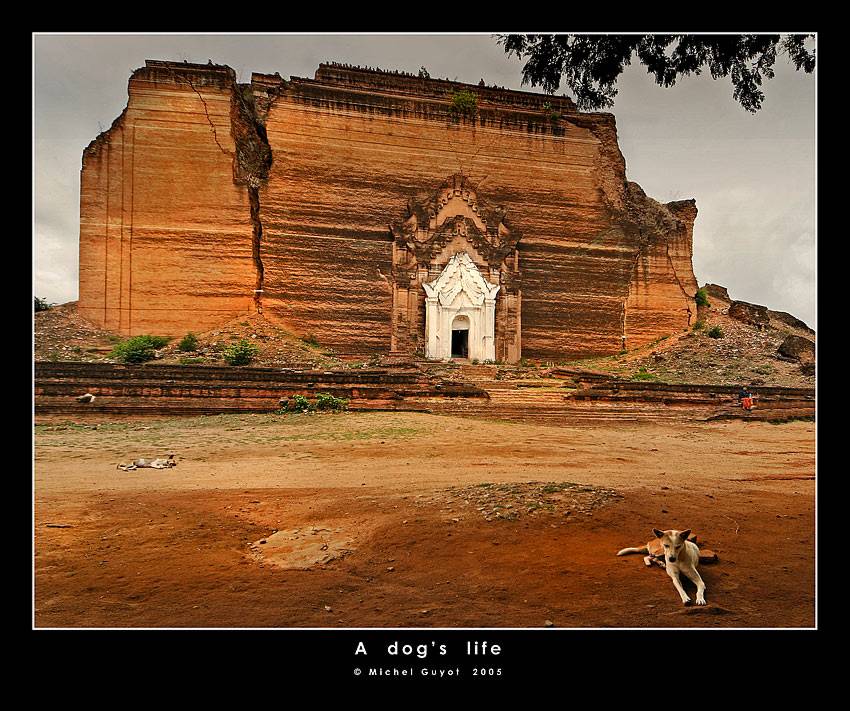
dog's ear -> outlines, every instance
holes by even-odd
[[[653,528],[652,531],[654,535],[658,538],[662,538],[664,536],[664,532],[657,529],[658,528]]]
[[[691,529],[688,529],[681,532],[680,531],[680,536],[683,542],[687,541],[687,540],[691,533]]]

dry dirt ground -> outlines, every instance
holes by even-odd
[[[331,415],[249,415],[37,425],[35,437],[35,626],[44,627],[541,627],[549,621],[557,627],[782,627],[815,625],[814,493],[814,423],[729,422],[675,426],[627,425],[573,428],[474,420],[417,413],[351,413]],[[645,568],[641,556],[615,557],[618,548],[646,543],[652,528],[692,528],[720,561],[700,568],[707,585],[708,607],[683,607],[663,570]],[[172,469],[119,471],[117,463],[174,452],[180,465]]]
[[[574,429],[474,420],[417,413],[364,413],[329,415],[241,415],[69,425],[53,422],[35,427],[35,626],[134,627],[538,627],[551,620],[558,627],[777,627],[814,626],[814,424],[806,421],[781,424],[729,422],[672,427],[641,425]],[[614,557],[618,548],[643,544],[652,528],[692,528],[720,561],[703,567],[709,607],[683,607],[663,570],[645,568],[641,556]],[[119,471],[117,463],[174,451],[180,464],[174,469]]]

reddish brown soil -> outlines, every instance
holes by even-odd
[[[675,427],[650,425],[572,429],[467,420],[411,413],[365,413],[340,416],[250,416],[151,421],[90,429],[37,427],[35,511],[36,626],[217,627],[538,627],[550,620],[558,627],[781,627],[814,625],[814,424],[799,421],[782,425],[736,422]],[[709,606],[684,608],[663,570],[645,568],[640,556],[614,556],[619,547],[642,545],[652,528],[692,528],[720,561],[702,568]],[[348,555],[305,570],[286,570],[251,559],[249,545],[274,531],[314,526],[341,530],[355,541]],[[117,472],[115,462],[176,450],[180,464],[173,470]],[[533,482],[585,483],[589,490],[573,497],[570,488],[543,497],[540,487],[492,487],[493,499],[479,494],[485,484]],[[515,506],[516,517],[492,518],[493,502]],[[592,486],[615,490],[620,496],[598,496]]]

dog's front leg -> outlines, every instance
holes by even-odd
[[[684,574],[697,586],[696,605],[706,605],[706,601],[704,595],[706,587],[704,582],[695,567],[690,567],[683,570]]]
[[[687,605],[691,603],[691,600],[685,591],[681,583],[678,569],[668,565],[666,567],[666,571],[672,580],[676,589],[679,593],[682,600],[683,604]]]

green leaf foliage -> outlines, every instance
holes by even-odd
[[[226,363],[230,365],[238,366],[250,364],[259,353],[260,348],[246,339],[242,339],[228,346],[223,352],[223,357]]]
[[[197,350],[198,344],[197,336],[194,333],[190,332],[178,343],[178,349],[182,352],[192,352]]]
[[[169,340],[167,337],[148,335],[141,335],[126,339],[115,345],[110,355],[113,358],[125,363],[139,363],[149,361],[154,359],[156,350],[165,346]]]
[[[548,93],[556,92],[564,80],[581,110],[597,110],[611,107],[618,92],[617,80],[635,56],[660,87],[671,87],[681,77],[709,72],[713,79],[730,77],[733,88],[732,97],[748,112],[755,113],[761,108],[765,97],[762,87],[765,80],[773,79],[777,55],[784,54],[797,70],[812,73],[817,59],[813,35],[800,34],[680,35],[666,34],[650,35],[506,34],[496,38],[507,54],[514,54],[524,62],[523,83],[541,87]]]

